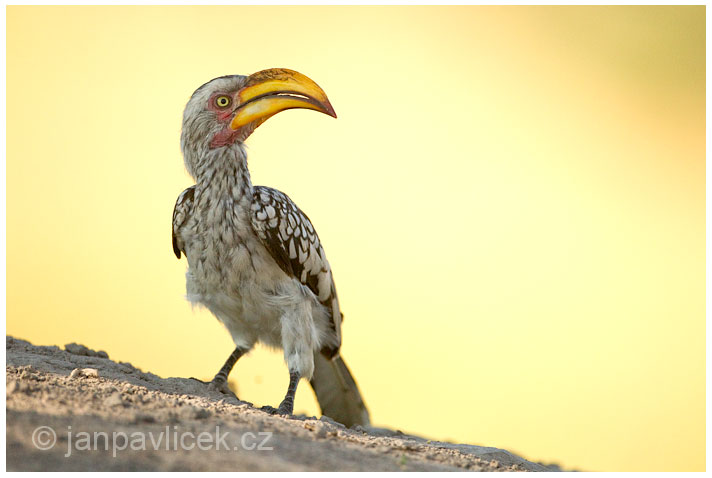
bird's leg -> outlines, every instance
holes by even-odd
[[[260,409],[272,414],[289,415],[293,413],[295,395],[300,378],[299,372],[295,371],[290,373],[290,380],[287,392],[285,397],[277,409],[270,406],[265,406]]]
[[[232,394],[232,393],[228,386],[227,381],[228,376],[239,358],[245,353],[245,350],[237,346],[228,358],[223,366],[213,379],[208,386],[209,389],[221,392],[227,394]]]
[[[276,413],[284,415],[292,415],[296,390],[301,377],[311,378],[314,367],[314,351],[317,347],[313,340],[317,335],[313,320],[310,302],[303,301],[281,317],[281,334],[285,361],[289,372],[289,384],[286,395],[276,411],[273,407],[264,407],[271,413]]]
[[[277,413],[282,414],[291,415],[293,411],[295,395],[300,378],[300,373],[295,371],[290,373],[290,380],[286,396],[285,397],[278,408]]]
[[[237,346],[228,358],[223,366],[213,379],[207,385],[209,390],[217,391],[229,395],[235,395],[229,388],[227,382],[228,376],[238,359],[248,351],[243,348]]]

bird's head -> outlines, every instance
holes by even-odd
[[[187,104],[184,112],[181,139],[181,144],[188,168],[191,173],[191,166],[188,162],[188,156],[203,156],[212,150],[239,145],[260,125],[269,118],[282,111],[295,108],[312,109],[336,117],[334,110],[323,90],[312,80],[306,76],[293,70],[275,68],[261,71],[249,76],[237,75],[218,77],[201,86],[195,91]]]

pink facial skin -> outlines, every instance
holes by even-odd
[[[215,100],[221,96],[226,96],[234,99],[236,92],[221,92],[213,94],[208,101],[207,108],[211,111],[215,112],[217,121],[226,125],[220,132],[215,135],[210,144],[210,148],[212,149],[233,144],[237,139],[239,135],[239,131],[232,130],[229,125],[235,110],[235,102],[233,99],[230,104],[222,108],[216,105]]]
[[[227,126],[214,136],[210,143],[210,148],[212,149],[233,144],[236,141],[240,134],[240,131],[234,130]]]

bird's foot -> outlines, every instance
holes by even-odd
[[[292,415],[293,413],[294,404],[293,401],[294,401],[292,397],[288,396],[281,403],[277,411],[278,414],[288,415]]]
[[[235,396],[235,395],[229,387],[226,380],[220,379],[216,377],[207,385],[208,390],[215,391],[223,394]]]
[[[226,395],[234,397],[239,400],[239,399],[236,395],[229,387],[226,380],[216,377],[209,382],[205,382],[205,381],[192,377],[190,379],[200,382],[206,386],[207,390],[220,393]]]
[[[293,402],[289,401],[288,403],[286,400],[281,403],[279,407],[277,408],[267,405],[260,408],[260,410],[264,411],[271,415],[276,415],[291,416],[293,413]]]
[[[294,398],[299,380],[300,376],[298,372],[290,372],[290,381],[287,393],[285,397],[277,409],[270,406],[265,406],[261,407],[261,410],[273,415],[275,414],[289,416],[293,415],[294,402]]]
[[[293,405],[286,406],[282,403],[279,408],[277,410],[277,414],[281,415],[285,415],[289,416],[293,415]]]
[[[267,405],[260,407],[260,410],[265,412],[271,415],[277,414],[277,409],[271,406]]]

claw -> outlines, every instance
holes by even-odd
[[[239,401],[239,399],[233,391],[229,387],[226,381],[214,378],[212,381],[208,382],[192,377],[189,378],[196,381],[197,381],[205,385],[208,391],[215,392],[234,397]]]
[[[292,407],[285,406],[284,404],[281,404],[278,409],[268,405],[259,408],[263,411],[271,415],[292,416]]]
[[[277,414],[278,412],[279,411],[275,408],[271,406],[267,405],[263,406],[259,409],[271,415]]]
[[[229,387],[226,381],[221,380],[217,380],[213,379],[207,386],[208,390],[215,391],[223,394],[230,395],[235,395]]]

